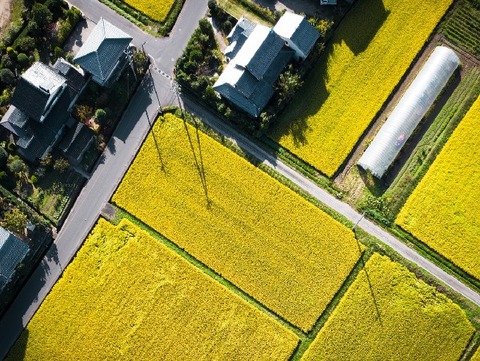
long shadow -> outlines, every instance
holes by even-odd
[[[153,123],[152,123],[147,111],[145,109],[145,115],[149,124],[151,131],[152,137],[154,141],[157,152],[161,165],[161,170],[165,173],[166,173],[166,169],[164,160],[162,154],[161,149],[154,130],[153,129]]]
[[[308,118],[315,115],[323,105],[330,95],[326,87],[328,80],[328,61],[335,61],[332,57],[335,44],[345,43],[356,56],[365,51],[387,18],[389,14],[381,0],[368,0],[368,12],[358,8],[367,6],[367,0],[358,0],[345,16],[335,31],[334,36],[330,39],[322,53],[308,74],[302,87],[292,100],[292,105],[287,106],[284,112],[280,115],[278,123],[274,125],[271,134],[274,139],[278,139],[284,135],[289,135],[293,137],[293,141],[296,147],[308,145],[307,134],[310,128],[307,122]]]
[[[365,273],[370,292],[375,309],[377,318],[382,326],[383,326],[383,324],[379,307],[373,288],[370,277],[367,270],[366,265],[364,258],[364,252],[362,252],[361,246],[359,241],[360,240],[356,239],[359,252],[360,252],[360,261],[362,265],[362,268]]]
[[[195,166],[199,175],[204,193],[205,194],[207,210],[211,208],[211,201],[208,194],[208,190],[205,170],[204,167],[202,151],[201,144],[198,131],[198,127],[196,127],[196,137],[197,145],[199,149],[199,154],[197,158],[197,156],[193,142],[187,124],[185,120],[183,120],[185,130],[190,146],[193,155]]]

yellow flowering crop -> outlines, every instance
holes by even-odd
[[[360,0],[341,23],[319,61],[306,80],[305,84],[288,107],[277,125],[270,131],[270,136],[284,147],[327,175],[332,176],[345,160],[363,133],[400,80],[453,0],[445,0],[417,2],[409,0]]]
[[[138,10],[152,19],[160,22],[164,22],[172,7],[175,1],[176,0],[124,0],[127,4],[134,8]]]
[[[159,118],[113,198],[114,202],[149,225],[278,314],[304,330],[309,330],[340,287],[359,257],[359,252],[353,232],[259,169],[206,135],[168,113],[164,118]]]
[[[480,125],[480,96],[458,126],[420,183],[412,193],[399,214],[396,221],[400,226],[474,276],[480,280]]]
[[[480,361],[480,346],[470,360],[471,361]]]
[[[460,307],[415,276],[403,266],[392,261],[387,257],[375,253],[366,264],[366,271],[361,271],[304,355],[301,361],[320,360],[378,360],[425,361],[458,360],[463,352],[475,330]]]
[[[104,220],[100,220],[73,261],[47,297],[11,351],[9,360],[186,360],[288,360],[298,342],[297,336],[206,275],[156,240],[124,219],[117,227]]]

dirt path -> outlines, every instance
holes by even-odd
[[[9,22],[12,8],[12,1],[14,0],[0,0],[0,34],[1,34]]]

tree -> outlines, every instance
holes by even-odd
[[[14,82],[15,78],[15,76],[11,70],[7,68],[5,68],[0,70],[0,80],[3,84],[8,85],[12,84]]]
[[[0,168],[2,168],[6,165],[8,158],[8,154],[6,150],[2,147],[0,147]]]
[[[106,111],[100,108],[96,110],[95,114],[95,118],[101,123],[105,120],[107,115]]]
[[[17,159],[13,159],[8,165],[9,170],[13,173],[17,175],[19,175],[24,172],[26,171],[27,167],[25,163],[19,158],[15,158]]]
[[[294,72],[292,65],[290,65],[280,76],[276,88],[278,92],[278,105],[282,104],[285,101],[291,98],[295,93],[303,84],[303,82],[299,74]]]
[[[54,169],[55,170],[61,173],[65,172],[70,166],[70,165],[67,159],[60,157],[55,162],[53,167]]]
[[[29,60],[28,56],[24,53],[19,53],[17,56],[17,60],[19,64],[22,68],[26,68],[28,66],[30,61]]]
[[[48,7],[43,4],[37,2],[32,6],[31,15],[31,22],[33,22],[38,26],[41,31],[45,31],[52,21],[53,17],[53,16],[52,12],[48,9]]]
[[[18,208],[16,207],[4,213],[4,218],[2,223],[3,227],[9,230],[18,234],[22,234],[25,229],[27,221],[27,216]]]

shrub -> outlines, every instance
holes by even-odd
[[[18,234],[22,234],[25,229],[27,221],[27,216],[18,208],[16,207],[4,213],[4,218],[2,223],[3,227],[9,230]]]
[[[6,150],[2,147],[0,147],[0,167],[4,168],[3,167],[7,164],[8,157],[8,154]]]
[[[17,61],[19,65],[23,68],[27,68],[29,66],[30,62],[29,57],[24,53],[19,53],[17,56]]]
[[[7,85],[11,85],[14,81],[15,80],[15,76],[13,72],[9,69],[7,68],[3,68],[5,69],[0,69],[0,80],[3,84]]]
[[[21,51],[25,53],[27,53],[33,50],[34,49],[36,44],[35,39],[29,36],[23,36],[25,37],[18,38],[15,42],[15,46]]]
[[[13,159],[8,165],[9,170],[13,173],[16,174],[18,174],[25,171],[27,168],[27,167],[24,161],[19,158],[15,158],[17,159]]]
[[[56,159],[53,166],[53,169],[61,173],[64,173],[70,166],[68,160],[62,157],[59,157],[61,158]]]
[[[34,174],[32,176],[31,174],[30,181],[32,184],[36,184],[38,181],[38,176]]]

